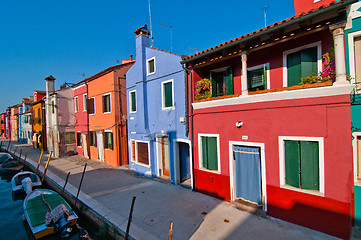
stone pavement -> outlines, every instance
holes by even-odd
[[[75,197],[85,163],[87,163],[86,171],[78,200],[92,211],[105,222],[123,234],[126,229],[130,207],[133,196],[136,196],[130,234],[133,239],[168,239],[169,223],[173,221],[173,239],[289,239],[337,239],[328,235],[276,219],[259,216],[240,210],[231,204],[190,190],[180,186],[137,175],[126,167],[112,167],[101,162],[87,159],[81,156],[73,156],[61,158],[52,158],[47,171],[47,180],[56,183],[61,189],[64,184],[67,173],[71,172],[66,189],[66,193]],[[29,145],[11,142],[12,152],[18,145],[17,156],[21,147],[23,156],[26,149],[28,150],[27,163],[36,168],[40,153],[39,149],[34,149]],[[40,170],[42,174],[48,154],[44,153]],[[8,142],[4,142],[3,148],[7,149]]]

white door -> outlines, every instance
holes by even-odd
[[[87,134],[83,133],[81,135],[81,140],[83,151],[83,153],[84,157],[89,158],[87,144]]]
[[[104,145],[103,136],[103,132],[99,131],[100,132],[96,132],[97,136],[97,143],[98,155],[98,159],[103,162],[104,162]]]

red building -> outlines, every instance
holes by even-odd
[[[353,215],[353,169],[351,143],[350,94],[354,88],[346,79],[343,25],[347,6],[351,1],[341,1],[285,20],[248,34],[239,37],[183,59],[183,63],[188,70],[189,84],[188,94],[190,103],[189,116],[191,141],[194,149],[193,164],[195,190],[229,201],[252,203],[255,207],[261,208],[269,215],[342,238],[349,238]],[[328,68],[332,68],[335,61],[337,76]]]
[[[1,122],[1,127],[0,125],[1,131],[0,136],[5,137],[6,137],[6,113],[1,113],[1,118],[0,116]]]
[[[77,149],[78,154],[89,158],[89,136],[88,125],[87,102],[87,83],[81,80],[81,82],[72,86],[74,95],[75,118],[75,129]]]

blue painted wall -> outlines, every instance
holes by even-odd
[[[24,142],[23,134],[22,130],[23,132],[22,124],[23,118],[24,117],[20,114],[23,113],[24,109],[23,106],[19,106],[18,124],[19,128],[18,129],[18,138],[20,143]]]
[[[181,57],[171,53],[149,47],[149,37],[139,34],[136,38],[136,62],[128,71],[126,75],[127,88],[128,134],[128,140],[132,140],[145,141],[149,143],[149,155],[150,167],[138,164],[132,161],[131,156],[131,145],[129,149],[129,165],[139,173],[148,175],[157,176],[158,172],[156,142],[155,134],[163,132],[169,136],[170,174],[170,180],[175,182],[174,151],[174,140],[177,139],[189,140],[186,136],[186,126],[179,121],[180,117],[185,117],[185,89],[184,72],[180,63]],[[174,110],[162,110],[162,81],[173,80],[174,98]],[[130,113],[129,92],[136,89],[136,96],[137,108],[136,113]],[[154,74],[147,76],[147,68],[146,70],[147,59],[155,57],[155,65],[156,71]]]

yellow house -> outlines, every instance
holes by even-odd
[[[31,121],[33,133],[33,146],[42,150],[47,150],[46,130],[45,111],[45,104],[44,100],[40,100],[35,102],[34,101],[32,108],[32,117]]]

